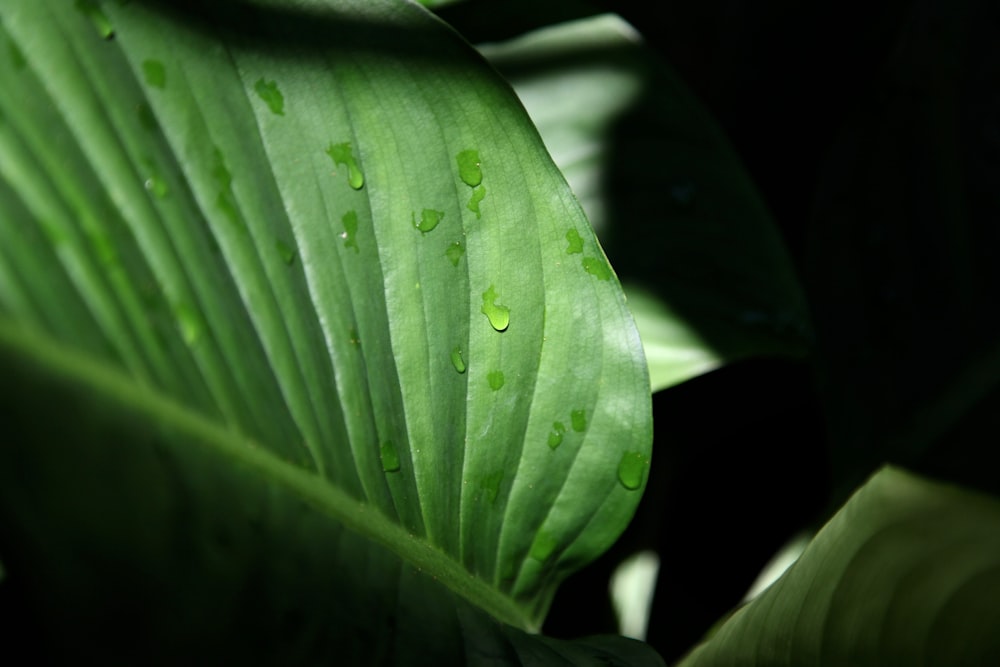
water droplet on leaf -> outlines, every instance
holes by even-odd
[[[292,265],[296,255],[296,250],[292,247],[281,240],[277,238],[275,245],[283,261],[288,265]]]
[[[443,211],[439,211],[425,208],[421,212],[421,216],[419,221],[416,220],[415,212],[411,217],[414,227],[423,233],[427,233],[436,228],[445,215]]]
[[[212,175],[221,188],[226,189],[230,189],[232,182],[232,177],[225,163],[224,157],[220,149],[216,148],[213,153],[214,161],[212,171]]]
[[[482,293],[483,302],[481,308],[481,312],[487,316],[490,324],[496,331],[501,332],[506,330],[509,325],[509,308],[503,305],[496,304],[496,300],[499,298],[492,284],[487,291]]]
[[[607,263],[599,259],[591,257],[584,257],[582,260],[582,266],[586,272],[594,276],[599,280],[608,281],[611,276],[611,271]]]
[[[399,455],[392,440],[387,440],[381,443],[380,450],[380,455],[383,471],[388,472],[395,472],[400,470],[401,466]]]
[[[571,413],[571,424],[574,431],[579,432],[585,432],[587,424],[586,415],[586,411],[582,409],[578,410],[573,410]]]
[[[537,561],[544,562],[552,555],[558,546],[558,542],[554,536],[544,531],[540,531],[536,536],[530,550],[530,556]]]
[[[648,462],[642,453],[638,452],[625,452],[618,467],[618,478],[621,484],[628,490],[635,490],[640,488],[642,484],[645,471],[648,466]]]
[[[468,209],[476,214],[477,219],[481,218],[480,204],[486,194],[486,190],[484,186],[479,186],[474,190],[470,199],[467,205]]]
[[[156,175],[151,175],[144,183],[144,188],[155,196],[160,199],[164,198],[169,192],[168,186],[163,179]]]
[[[461,348],[457,346],[451,351],[451,361],[456,371],[461,374],[466,371],[466,365],[464,361]]]
[[[488,372],[487,376],[488,384],[493,391],[497,391],[503,387],[505,382],[504,373],[499,370]]]
[[[356,211],[350,209],[342,218],[342,223],[344,227],[344,231],[341,236],[344,240],[344,244],[345,248],[353,248],[356,253],[359,252],[356,238],[356,234],[358,229],[358,217]]]
[[[166,82],[166,71],[162,62],[156,60],[148,59],[142,62],[142,69],[145,81],[149,85],[159,89],[164,89]]]
[[[566,250],[566,254],[578,254],[583,252],[583,246],[584,242],[583,239],[579,233],[575,228],[567,230],[565,237],[568,243],[568,246]]]
[[[23,53],[17,45],[17,44],[12,41],[8,41],[8,49],[11,61],[12,64],[15,70],[23,70],[27,65],[27,61]]]
[[[364,183],[364,177],[353,155],[351,145],[348,141],[344,143],[336,144],[331,143],[326,152],[331,158],[336,166],[343,165],[347,167],[348,171],[348,180],[349,184],[353,189],[358,190],[362,188]]]
[[[158,129],[158,123],[151,109],[147,104],[143,102],[136,107],[136,112],[140,122],[144,129],[151,131]]]
[[[95,253],[102,264],[111,265],[118,261],[118,253],[115,245],[110,236],[103,231],[97,231],[89,236],[90,241],[93,246]]]
[[[242,227],[243,225],[231,187],[232,181],[232,176],[225,163],[224,158],[220,150],[217,147],[214,151],[214,164],[211,172],[220,189],[216,202],[217,208],[235,225]]]
[[[478,150],[462,150],[456,157],[458,165],[460,178],[467,186],[474,187],[479,186],[483,179],[480,160]]]
[[[254,89],[257,94],[267,105],[271,112],[277,115],[284,115],[284,101],[283,96],[278,87],[276,81],[267,81],[262,77],[255,82]]]
[[[76,0],[75,7],[88,18],[103,39],[109,39],[113,38],[115,33],[114,26],[100,7],[94,0]]]
[[[557,421],[553,423],[553,427],[548,437],[548,446],[554,450],[562,443],[566,428],[562,422]]]
[[[173,310],[184,342],[189,346],[194,344],[201,337],[201,320],[196,310],[192,307],[185,303],[178,303]]]
[[[498,496],[500,487],[504,474],[503,470],[498,470],[484,477],[481,486],[482,489],[486,491],[488,501],[493,504]]]
[[[457,241],[448,246],[445,253],[447,257],[454,266],[458,266],[459,262],[465,251],[464,245],[461,242]]]

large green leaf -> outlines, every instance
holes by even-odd
[[[4,501],[5,525],[31,527],[0,532],[0,548],[12,578],[47,547],[42,536],[62,531],[85,544],[114,536],[118,547],[99,550],[103,559],[149,557],[125,528],[155,509],[152,527],[178,521],[186,527],[162,539],[178,575],[187,566],[170,540],[205,541],[218,479],[245,468],[292,500],[237,483],[224,504],[256,507],[271,529],[292,502],[305,503],[350,529],[361,545],[339,559],[323,538],[310,545],[313,518],[293,545],[340,564],[329,585],[361,590],[399,571],[364,562],[357,550],[382,548],[515,627],[537,629],[558,581],[611,545],[635,510],[649,466],[651,432],[649,390],[641,347],[619,285],[573,196],[511,91],[460,38],[420,7],[406,2],[227,2],[200,9],[156,3],[16,0],[0,7],[0,86],[0,314],[6,355],[57,376],[71,396],[92,395],[94,403],[172,431],[156,457],[81,430],[79,439],[38,436],[39,421],[28,420],[0,472],[8,485],[24,469],[58,462],[61,472],[30,491],[74,503],[97,493],[129,519],[33,514],[13,490]],[[169,476],[199,502],[162,508],[156,487],[128,474],[136,455],[152,479]],[[24,411],[54,411],[42,386],[20,398]],[[585,263],[565,261],[565,237],[570,232],[582,238]],[[98,456],[110,482],[70,474]],[[385,603],[394,610],[415,606],[413,595],[396,591]],[[248,540],[246,519],[235,522],[233,541]]]
[[[809,319],[803,295],[781,238],[753,183],[720,128],[676,74],[644,44],[634,28],[615,15],[606,14],[540,29],[503,43],[481,45],[482,52],[510,80],[578,198],[622,276],[645,348],[654,391],[673,385],[730,361],[755,356],[801,356],[810,348]]]
[[[709,639],[690,654],[681,665],[986,665],[1000,662],[1000,639],[996,632],[1000,618],[1000,530],[1000,503],[994,498],[917,476],[896,468],[885,467],[864,485],[817,535],[794,565],[760,596],[735,612]]]

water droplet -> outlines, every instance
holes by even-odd
[[[504,373],[499,370],[488,372],[487,376],[488,384],[493,391],[497,391],[503,387],[505,382]]]
[[[457,241],[448,246],[445,253],[447,257],[454,266],[458,266],[459,262],[465,251],[464,245],[461,242]]]
[[[351,327],[348,333],[349,337],[349,341],[353,346],[359,347],[361,343],[361,339],[355,327]]]
[[[221,188],[216,201],[217,208],[235,225],[242,227],[243,223],[237,208],[234,195],[231,188],[232,176],[226,165],[221,151],[216,148],[214,152],[214,163],[211,174]]]
[[[611,276],[611,269],[605,261],[592,257],[584,257],[582,260],[582,266],[586,272],[594,276],[599,280],[608,281]]]
[[[148,59],[143,61],[142,66],[143,75],[147,84],[159,89],[164,89],[166,82],[166,71],[162,62],[156,60]]]
[[[194,344],[200,338],[201,332],[201,320],[197,311],[191,306],[185,303],[179,303],[174,308],[174,314],[184,342],[189,346]]]
[[[530,550],[530,556],[537,561],[544,562],[554,553],[559,543],[554,536],[544,531],[539,531],[534,540]]]
[[[505,331],[509,325],[509,308],[502,305],[496,304],[496,300],[499,298],[492,284],[488,290],[482,293],[483,303],[481,307],[481,312],[486,315],[492,327],[499,332]]]
[[[136,106],[136,113],[143,128],[149,131],[154,131],[158,129],[158,123],[150,107],[144,102]]]
[[[578,254],[583,252],[583,246],[584,242],[583,239],[579,233],[575,228],[567,230],[565,237],[568,243],[568,246],[566,250],[566,254]]]
[[[492,504],[494,503],[499,493],[500,485],[502,481],[504,474],[503,470],[498,470],[484,477],[481,484],[481,488],[486,491],[488,501]]]
[[[486,191],[485,187],[480,185],[481,186],[475,188],[467,205],[468,209],[476,214],[477,219],[481,218],[480,204],[486,195]]]
[[[160,199],[164,198],[169,192],[168,186],[163,179],[156,175],[151,175],[144,183],[145,189]]]
[[[618,478],[621,484],[628,490],[635,490],[640,488],[642,484],[645,471],[648,466],[648,461],[641,452],[625,452],[618,467]]]
[[[461,347],[457,346],[451,351],[451,361],[456,371],[461,374],[466,372],[466,365],[463,358]]]
[[[8,41],[8,49],[12,65],[17,70],[23,70],[27,65],[27,61],[23,53],[14,41]]]
[[[95,253],[100,261],[106,265],[112,265],[118,261],[118,253],[115,245],[110,236],[103,231],[98,231],[88,236],[93,246]]]
[[[392,440],[387,440],[381,443],[380,450],[380,455],[383,471],[388,472],[395,472],[400,470],[401,466],[399,455]]]
[[[481,184],[483,178],[478,151],[469,149],[470,150],[464,150],[457,154],[456,159],[458,164],[460,179],[467,185],[471,187],[475,187]]]
[[[571,411],[571,424],[574,431],[583,433],[586,429],[587,423],[586,415],[586,411],[582,409]]]
[[[110,39],[114,37],[115,31],[113,25],[96,2],[93,0],[76,0],[75,7],[88,18],[97,30],[99,35],[104,39]]]
[[[326,151],[333,161],[335,166],[343,165],[347,167],[348,171],[348,180],[349,184],[353,189],[358,190],[362,188],[364,183],[364,177],[353,155],[351,145],[348,141],[344,143],[336,144],[331,143]]]
[[[548,437],[548,446],[554,450],[562,443],[566,428],[562,422],[557,421],[553,423],[553,427]]]
[[[415,213],[411,213],[411,217],[414,227],[424,233],[426,233],[436,228],[445,215],[443,211],[439,211],[425,208],[421,212],[421,216],[419,221],[416,220]]]
[[[215,148],[213,154],[214,163],[212,169],[212,175],[221,188],[226,189],[230,188],[232,181],[232,177],[225,163],[224,157],[220,149]]]
[[[280,115],[284,115],[284,98],[278,87],[276,81],[267,81],[262,77],[255,82],[254,89],[257,94],[267,105],[273,114]]]
[[[289,266],[293,264],[296,256],[296,252],[295,248],[287,244],[278,238],[275,242],[275,246],[284,262]]]
[[[345,248],[353,248],[356,253],[360,251],[357,244],[356,235],[358,227],[358,217],[356,211],[350,209],[342,218],[342,222],[345,231],[340,235],[344,240],[344,244]]]

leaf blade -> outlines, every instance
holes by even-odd
[[[221,24],[215,8],[192,14],[153,3],[99,5],[116,36],[110,42],[94,33],[87,14],[56,11],[56,4],[15,2],[0,12],[3,24],[44,86],[37,99],[51,99],[108,216],[91,214],[96,235],[110,235],[107,269],[118,278],[113,288],[96,281],[80,290],[107,298],[109,314],[97,317],[102,332],[123,330],[136,337],[106,342],[124,357],[119,365],[151,389],[188,401],[188,407],[376,509],[516,601],[526,627],[537,627],[557,581],[611,543],[635,509],[649,457],[650,412],[642,351],[618,285],[578,207],[513,96],[463,42],[419,8],[405,3],[344,3],[339,14],[320,3],[247,4],[239,26]],[[561,244],[567,229],[575,230],[601,269],[597,274],[563,263]],[[480,154],[485,197],[463,180],[456,155],[471,148]],[[625,453],[640,460],[638,482],[621,485],[615,472]],[[509,308],[509,323],[499,332],[481,310],[491,290],[492,306]],[[70,253],[99,267],[101,245],[75,239]],[[556,450],[546,444],[556,420],[581,423]],[[33,126],[40,138],[49,121],[22,116],[16,130]],[[140,285],[148,288],[156,313],[141,308]],[[465,356],[463,373],[450,361],[457,346]],[[456,263],[447,253],[457,241],[465,246]],[[169,324],[152,335],[148,318]],[[66,227],[78,235],[77,220],[67,215]],[[98,206],[82,197],[79,209]]]

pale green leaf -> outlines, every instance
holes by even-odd
[[[1000,592],[1000,503],[994,498],[916,476],[897,468],[885,467],[864,485],[816,536],[797,561],[766,591],[733,614],[707,641],[680,663],[685,667],[696,665],[986,665],[1000,662],[1000,640],[996,632],[1000,618],[996,602]]]

